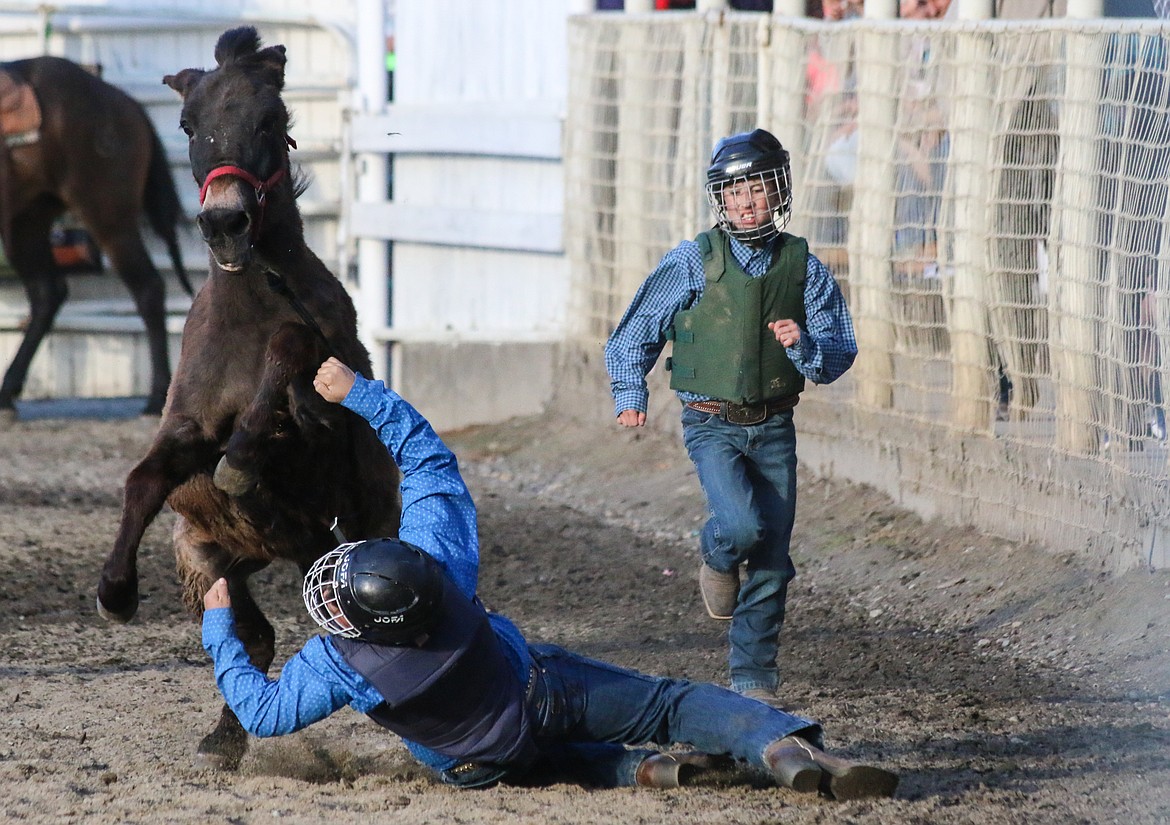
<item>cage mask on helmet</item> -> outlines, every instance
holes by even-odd
[[[789,154],[772,134],[760,128],[748,133],[741,133],[721,139],[715,147],[707,173],[706,195],[720,228],[732,237],[749,244],[760,245],[779,235],[786,226],[791,216],[792,200]],[[750,217],[741,216],[737,205],[745,206],[766,197],[766,208],[761,200],[758,209],[752,209]]]
[[[302,593],[307,608],[314,621],[331,634],[387,645],[407,645],[417,643],[427,635],[440,618],[443,572],[439,564],[421,549],[396,539],[382,538],[343,544],[316,561],[305,576]]]

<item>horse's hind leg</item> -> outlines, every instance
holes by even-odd
[[[99,226],[94,229],[95,238],[109,257],[113,266],[131,294],[146,331],[151,367],[151,385],[143,414],[158,415],[162,411],[171,377],[166,327],[165,290],[163,280],[153,264],[136,226],[120,227],[115,230]]]
[[[10,418],[15,417],[15,401],[22,392],[32,360],[41,342],[52,326],[54,320],[68,293],[67,281],[58,272],[54,262],[48,237],[50,225],[56,211],[46,204],[35,208],[13,220],[11,262],[22,280],[30,305],[30,315],[23,339],[0,385],[0,410]]]
[[[265,442],[277,436],[281,428],[281,419],[291,417],[289,397],[290,387],[298,375],[315,373],[319,357],[317,343],[308,329],[301,324],[285,323],[271,336],[265,356],[264,371],[256,394],[240,419],[215,472],[214,479],[215,485],[231,496],[241,496],[252,489],[261,471]]]
[[[178,571],[184,587],[184,600],[198,615],[202,614],[202,596],[219,577],[227,579],[237,633],[254,665],[266,673],[274,658],[275,633],[273,627],[260,610],[247,587],[247,577],[269,563],[261,559],[240,560],[231,556],[219,544],[204,541],[184,518],[176,520],[173,537]],[[237,769],[247,749],[247,734],[230,708],[225,704],[215,728],[201,740],[196,753],[197,763],[205,767],[231,771]]]

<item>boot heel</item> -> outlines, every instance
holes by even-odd
[[[822,770],[804,749],[791,736],[774,743],[765,751],[764,758],[775,780],[780,784],[801,793],[813,793],[818,791],[822,781]]]

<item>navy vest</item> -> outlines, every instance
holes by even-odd
[[[331,640],[344,659],[379,691],[385,700],[368,714],[376,722],[405,739],[461,761],[501,765],[524,764],[536,755],[525,699],[526,686],[519,681],[482,607],[466,598],[449,579],[444,579],[443,617],[423,646],[387,646],[334,636]]]

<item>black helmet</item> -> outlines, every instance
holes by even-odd
[[[762,128],[751,132],[737,134],[721,139],[715,147],[707,173],[706,191],[709,204],[721,229],[733,237],[746,242],[764,242],[772,239],[782,231],[790,219],[792,203],[790,162],[788,153],[775,136]],[[742,183],[749,187],[755,184],[762,185],[767,194],[770,219],[748,228],[735,226],[729,217],[724,195],[726,189]]]
[[[329,633],[386,645],[414,644],[427,634],[439,619],[444,573],[439,564],[421,549],[396,539],[382,538],[343,544],[316,561],[305,576],[302,593],[307,608],[313,619]]]

